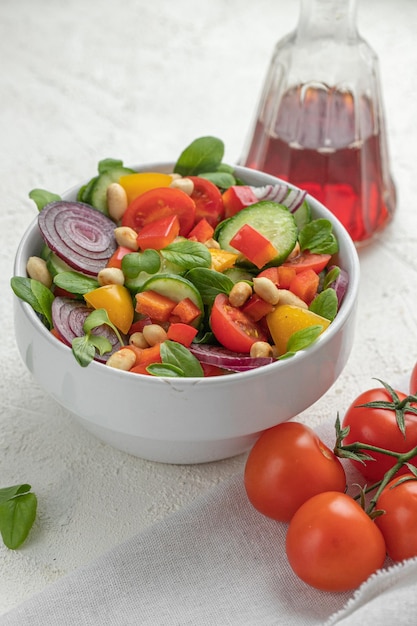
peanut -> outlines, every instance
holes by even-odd
[[[253,343],[250,350],[250,356],[255,358],[264,357],[271,357],[273,353],[272,347],[269,343],[262,341],[258,341]]]
[[[149,324],[144,326],[143,331],[143,335],[145,339],[149,346],[153,346],[157,344],[161,343],[167,339],[167,334],[165,330],[160,325],[156,324]]]
[[[171,182],[170,187],[173,188],[179,189],[188,195],[191,196],[194,190],[194,185],[193,181],[189,178],[185,177],[180,177],[182,178],[176,178]]]
[[[112,354],[108,359],[106,363],[109,367],[125,371],[129,371],[134,365],[136,361],[136,356],[133,350],[126,348],[122,348]]]
[[[210,248],[215,249],[220,249],[220,245],[217,240],[211,238],[207,240],[204,243],[205,246],[210,249]]]
[[[138,331],[133,333],[132,333],[129,338],[129,344],[139,348],[145,349],[145,348],[149,347],[149,345],[145,338],[143,334],[143,332]]]
[[[288,260],[292,259],[296,257],[300,254],[300,245],[298,241],[297,241],[293,249],[288,256],[287,259]]]
[[[308,309],[308,305],[300,298],[289,290],[285,289],[278,289],[279,293],[279,304],[286,304],[290,305],[297,306],[304,309]]]
[[[51,287],[53,281],[52,276],[47,267],[45,260],[39,257],[35,256],[30,256],[27,262],[26,269],[29,277],[40,282],[44,285],[49,288]]]
[[[128,204],[128,200],[126,192],[124,188],[120,184],[115,182],[109,185],[106,191],[107,208],[110,216],[114,221],[118,222],[122,217],[127,208]]]
[[[252,294],[252,289],[248,282],[240,281],[235,283],[231,290],[229,294],[229,301],[231,305],[235,307],[239,307],[243,305],[249,298]]]
[[[122,226],[114,229],[114,233],[116,241],[119,246],[123,246],[128,248],[134,251],[138,251],[139,247],[137,243],[137,235],[136,231],[132,228],[126,226]]]
[[[124,283],[124,275],[122,269],[112,267],[102,268],[98,274],[97,279],[101,286],[114,284],[123,285]]]
[[[257,277],[253,279],[254,291],[257,295],[265,301],[273,305],[278,304],[279,300],[279,291],[277,287],[273,281],[266,277]]]

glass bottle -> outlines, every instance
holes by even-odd
[[[395,187],[390,174],[385,125],[379,78],[377,57],[366,41],[359,35],[356,24],[356,0],[301,0],[300,15],[296,29],[278,42],[271,61],[253,128],[241,164],[270,173],[305,190],[320,201],[338,217],[357,244],[368,241],[390,221],[396,206]]]

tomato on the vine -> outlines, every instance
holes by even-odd
[[[383,515],[378,516],[375,520],[384,537],[388,554],[394,561],[398,561],[417,556],[417,479],[412,473],[408,473],[404,476],[394,478],[384,489],[377,500],[376,509],[385,511]]]
[[[266,341],[266,335],[259,324],[253,321],[238,308],[231,305],[226,294],[221,293],[216,296],[210,315],[210,323],[212,331],[218,341],[226,348],[232,351],[240,353],[249,353],[252,344],[258,341]]]
[[[393,398],[386,388],[369,389],[358,396],[347,410],[342,423],[342,428],[349,427],[349,432],[343,441],[343,446],[358,442],[389,450],[398,453],[405,453],[417,446],[417,415],[410,412],[405,408],[404,412],[405,436],[401,431],[397,422],[395,407],[387,408],[379,406],[366,407],[361,405],[372,402],[381,403],[393,403]],[[354,460],[352,462],[363,476],[369,481],[376,482],[382,479],[385,474],[398,461],[395,457],[370,450],[369,454],[374,460],[365,461],[364,463]],[[395,391],[400,404],[407,397],[403,392]],[[417,455],[409,461],[417,467]],[[398,473],[404,473],[409,470],[403,467]],[[410,406],[415,410],[417,403]]]
[[[250,452],[245,466],[244,483],[249,500],[254,507],[266,516],[281,521],[289,521],[300,506],[312,496],[325,491],[344,491],[346,486],[346,476],[341,462],[312,429],[298,422],[285,422],[266,430],[257,441]]]
[[[290,565],[299,578],[308,584],[321,590],[338,592],[354,589],[383,565],[386,554],[386,547],[381,531],[356,501],[347,494],[329,491],[314,496],[308,500],[297,510],[289,524],[286,541],[286,551]]]

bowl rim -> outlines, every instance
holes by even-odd
[[[341,306],[336,316],[325,332],[320,335],[314,343],[307,348],[299,351],[289,358],[243,372],[232,372],[223,376],[194,378],[194,377],[175,378],[175,386],[204,385],[222,385],[258,377],[262,375],[266,367],[269,372],[274,368],[278,370],[294,367],[299,359],[303,358],[306,353],[313,358],[315,353],[332,340],[356,306],[359,289],[360,273],[359,257],[354,243],[347,231],[338,219],[321,203],[308,193],[306,197],[313,209],[318,208],[332,223],[339,245],[343,242],[343,246],[347,251],[352,268],[349,273],[349,284]],[[18,246],[15,256],[13,268],[13,276],[26,276],[25,268],[27,259],[26,248],[31,245],[32,240],[42,239],[37,224],[38,219],[36,215],[24,232]],[[31,306],[13,294],[16,304],[21,308],[22,312],[36,330],[57,349],[64,351],[69,357],[74,358],[68,346],[57,340],[43,324]],[[241,166],[235,165],[234,170],[242,180],[261,177],[266,180],[263,184],[271,184],[278,182],[288,184],[291,188],[298,189],[295,185],[269,174]],[[165,161],[126,166],[138,172],[172,172],[175,162]],[[101,368],[102,372],[124,377],[138,377],[138,374],[114,369],[110,372],[104,363],[94,360],[87,367]],[[172,378],[147,376],[146,380],[147,384],[159,385],[173,382]],[[81,186],[90,180],[89,179],[70,188],[61,194],[62,198],[74,196]]]

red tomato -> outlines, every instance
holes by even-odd
[[[397,477],[390,482],[382,492],[377,502],[376,508],[385,511],[383,515],[376,517],[375,521],[384,536],[388,554],[394,561],[398,561],[417,556],[417,480],[411,473],[407,473],[408,481],[400,482],[405,477]]]
[[[196,206],[196,221],[205,218],[213,228],[224,218],[224,211],[223,200],[220,192],[216,185],[207,179],[195,176],[188,176],[194,182],[194,189],[191,197]]]
[[[391,396],[385,388],[378,388],[368,390],[359,395],[347,410],[342,423],[342,427],[349,426],[350,432],[344,440],[343,445],[351,444],[355,442],[364,443],[400,453],[408,452],[417,445],[417,416],[407,412],[404,413],[406,434],[405,438],[397,425],[395,412],[393,409],[369,407],[361,407],[362,404],[377,401],[392,401]],[[376,460],[363,463],[352,461],[362,475],[369,481],[376,482],[382,479],[384,475],[395,463],[396,458],[377,452],[367,451]],[[403,393],[396,391],[400,401],[407,397]],[[417,467],[417,455],[410,462]],[[408,470],[404,467],[397,473],[402,474]]]
[[[167,187],[152,189],[140,195],[131,202],[125,212],[122,218],[122,225],[131,227],[138,233],[143,226],[161,218],[173,215],[177,215],[180,223],[180,235],[186,236],[194,225],[196,208],[193,200],[183,191],[179,189]]]
[[[250,452],[245,466],[244,483],[248,497],[252,505],[264,515],[280,521],[289,521],[300,506],[312,496],[325,491],[344,491],[346,486],[346,476],[340,461],[311,428],[296,422],[285,422],[265,431],[257,441]]]
[[[170,215],[151,222],[143,226],[137,236],[137,244],[141,250],[150,249],[160,250],[172,243],[179,233],[179,220],[177,215]]]
[[[258,341],[266,341],[266,336],[258,324],[254,322],[239,309],[231,305],[228,298],[224,293],[216,295],[210,317],[210,323],[212,331],[219,342],[226,348],[232,351],[240,353],[249,353],[252,344]]]
[[[417,393],[417,361],[412,371],[410,382],[410,394],[416,395]]]
[[[304,252],[296,257],[284,263],[283,266],[293,268],[297,273],[307,269],[313,269],[316,273],[320,273],[327,265],[331,258],[331,254],[319,254]]]
[[[299,578],[308,584],[321,590],[339,592],[353,589],[358,586],[383,565],[386,553],[385,541],[380,530],[356,501],[344,493],[329,491],[314,496],[305,502],[296,512],[290,522],[286,540],[286,551],[290,565]]]

